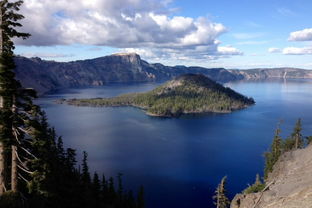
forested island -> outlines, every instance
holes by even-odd
[[[70,105],[83,106],[105,107],[114,106],[112,107],[130,106],[137,107],[145,110],[148,115],[166,117],[178,117],[183,114],[206,113],[210,112],[219,113],[226,113],[245,108],[256,103],[253,98],[249,98],[238,93],[233,90],[218,83],[201,74],[184,74],[158,87],[151,91],[143,93],[136,93],[126,94],[110,98],[75,99],[64,100],[58,100],[59,103],[65,103]]]

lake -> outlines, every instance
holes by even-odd
[[[107,86],[64,90],[44,97],[37,100],[46,112],[51,125],[55,127],[58,135],[62,135],[66,146],[77,149],[80,159],[83,150],[87,151],[91,170],[107,176],[116,176],[119,172],[123,173],[124,188],[136,190],[140,185],[144,185],[147,208],[203,208],[212,206],[212,195],[221,178],[226,175],[228,179],[227,188],[231,197],[253,183],[257,173],[263,174],[263,154],[270,146],[278,122],[282,120],[282,136],[286,137],[290,134],[297,119],[302,118],[304,135],[312,135],[312,80],[276,80],[261,82],[235,82],[225,84],[243,94],[254,98],[257,104],[246,109],[228,114],[218,114],[192,115],[176,118],[166,119],[147,116],[141,110],[130,107],[109,107],[103,108],[79,107],[55,104],[53,101],[60,98],[82,98],[109,97],[130,92],[141,92],[151,90],[161,83],[111,84]]]

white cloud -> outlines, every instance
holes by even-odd
[[[140,55],[144,59],[148,60],[152,62],[162,62],[168,60],[181,60],[185,61],[198,60],[215,60],[219,58],[227,58],[231,56],[243,55],[243,52],[231,46],[220,46],[216,48],[208,46],[198,46],[195,48],[181,50],[169,48],[125,48],[120,50],[119,52],[136,53]]]
[[[201,52],[197,57],[201,56],[201,58],[208,56],[220,57],[220,41],[217,40],[220,35],[226,32],[225,26],[220,23],[213,22],[206,18],[202,17],[195,18],[179,16],[175,16],[171,13],[172,9],[168,7],[172,0],[77,0],[73,1],[63,0],[26,0],[21,9],[22,14],[26,17],[22,23],[24,25],[23,30],[32,34],[31,38],[25,41],[21,41],[17,40],[17,44],[41,46],[81,44],[116,47],[127,50],[135,48],[139,52],[147,56],[154,55],[159,57],[171,53],[174,58],[179,53],[185,56],[194,56],[197,51]],[[230,55],[240,55],[237,49],[232,48],[232,52],[226,52]]]
[[[143,57],[146,58],[150,59],[157,58],[156,56],[157,55],[153,53],[152,50],[139,48],[125,48],[120,51],[121,52],[130,53],[134,53],[138,54]]]
[[[279,48],[269,48],[268,51],[270,53],[280,53],[283,51]]]
[[[222,55],[243,55],[243,53],[237,49],[233,47],[229,46],[223,47],[219,46],[221,47],[218,47],[218,53]]]
[[[287,40],[292,41],[312,41],[312,28],[308,28],[300,31],[297,31],[290,33],[289,39]]]
[[[293,47],[286,47],[288,48],[284,48],[282,52],[284,53],[282,54],[289,55],[312,55],[312,47],[305,47],[301,48]]]

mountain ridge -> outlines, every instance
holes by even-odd
[[[15,57],[16,69],[16,76],[21,82],[24,87],[36,89],[40,95],[59,89],[77,87],[100,86],[112,82],[140,82],[163,81],[169,80],[180,75],[189,73],[202,74],[218,82],[222,83],[246,79],[264,79],[272,77],[277,78],[312,78],[312,71],[300,69],[286,68],[276,70],[272,69],[231,70],[220,68],[208,68],[192,66],[166,66],[160,63],[149,63],[141,58],[138,54],[132,53],[120,53],[107,56],[91,59],[66,62],[46,61],[39,58],[27,58],[19,56]],[[285,76],[285,70],[290,72]]]

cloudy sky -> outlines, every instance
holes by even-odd
[[[243,68],[270,67],[279,67],[286,66],[312,69],[312,0],[239,0],[235,1],[225,0],[104,0],[25,0],[20,12],[25,16],[22,30],[31,33],[32,37],[25,41],[16,40],[16,54],[31,57],[40,57],[47,60],[66,61],[94,58],[120,52],[136,52],[144,59],[150,62],[159,62],[169,65],[196,65],[208,67]]]

